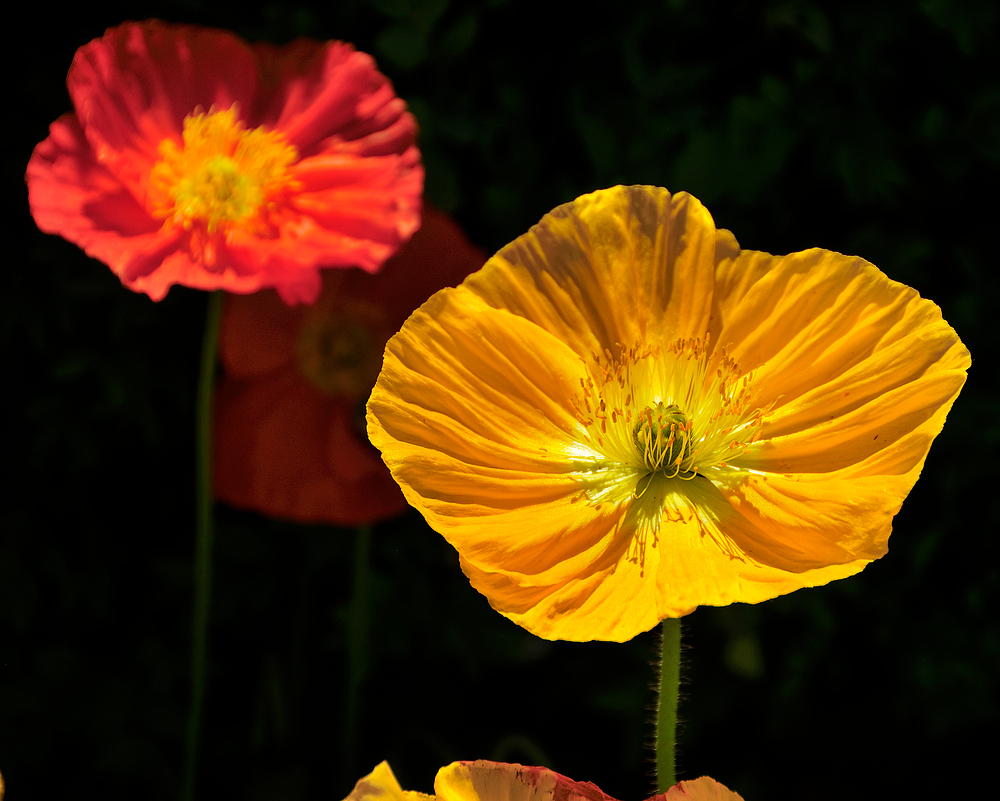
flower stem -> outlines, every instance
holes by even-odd
[[[354,568],[354,586],[348,610],[347,629],[347,674],[345,708],[342,737],[342,766],[346,787],[355,780],[357,745],[360,716],[360,695],[368,664],[368,653],[371,606],[371,572],[369,563],[371,531],[370,525],[362,525],[357,529]]]
[[[662,621],[661,656],[659,672],[659,685],[656,720],[656,769],[658,793],[664,793],[676,783],[675,774],[675,740],[679,691],[681,626],[679,618],[667,618]]]
[[[191,705],[187,731],[185,761],[181,797],[185,801],[193,800],[199,736],[207,670],[207,647],[211,589],[213,527],[212,506],[213,501],[212,480],[212,407],[217,345],[223,292],[216,291],[209,294],[196,401],[196,535],[194,560],[191,665]]]

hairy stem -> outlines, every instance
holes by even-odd
[[[680,651],[681,629],[680,618],[667,618],[662,621],[661,657],[659,672],[659,684],[656,721],[656,771],[658,793],[664,793],[675,784],[675,747],[680,671]]]

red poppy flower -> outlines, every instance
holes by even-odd
[[[471,245],[457,225],[443,213],[426,208],[422,227],[380,273],[374,275],[358,270],[323,271],[323,290],[314,307],[288,307],[270,290],[247,296],[226,296],[220,332],[220,357],[225,373],[216,395],[215,485],[217,497],[230,505],[303,522],[325,522],[348,526],[390,517],[406,508],[404,497],[365,435],[364,406],[381,367],[384,344],[415,308],[440,288],[456,285],[485,262],[485,254]]]
[[[375,272],[419,226],[423,172],[414,142],[416,122],[369,56],[344,43],[299,39],[282,47],[266,43],[249,44],[227,31],[152,21],[123,23],[76,51],[66,82],[76,111],[58,118],[33,153],[26,173],[32,214],[42,231],[59,234],[110,266],[126,286],[159,301],[173,284],[246,293],[273,286],[287,303],[314,301],[320,289],[319,268],[352,266]]]

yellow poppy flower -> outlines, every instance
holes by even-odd
[[[542,638],[622,641],[702,605],[756,602],[856,573],[886,552],[892,519],[916,480],[932,443],[964,382],[971,356],[935,305],[862,259],[816,249],[779,257],[740,249],[731,232],[717,229],[707,210],[692,196],[652,187],[618,187],[588,194],[554,210],[457,287],[440,291],[415,312],[387,345],[383,368],[368,404],[368,433],[410,503],[458,550],[464,572],[495,609]]]

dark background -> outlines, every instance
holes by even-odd
[[[75,48],[123,20],[157,17],[229,28],[250,39],[341,38],[374,55],[420,120],[429,200],[454,214],[476,242],[491,252],[523,232],[556,204],[615,183],[647,183],[695,193],[746,248],[782,253],[815,246],[863,256],[939,304],[974,356],[969,381],[897,521],[889,555],[853,578],[758,605],[700,609],[685,620],[680,778],[712,775],[751,800],[770,799],[962,796],[990,772],[976,755],[997,745],[1000,638],[998,634],[997,371],[997,188],[1000,177],[1000,15],[997,4],[971,0],[604,3],[596,16],[575,3],[510,0],[345,0],[309,3],[187,2],[81,4],[57,16],[47,4],[25,4],[26,24],[7,28],[4,193],[7,253],[0,316],[7,402],[0,560],[0,765],[12,799],[173,799],[179,790],[187,702],[193,519],[193,397],[206,296],[178,287],[159,305],[123,289],[110,271],[68,243],[39,233],[28,215],[23,173],[32,148],[70,105],[63,81]],[[430,792],[435,770],[455,759],[485,758],[544,765],[630,801],[649,796],[654,632],[624,645],[544,643],[495,614],[462,576],[454,551],[413,512],[372,532],[370,626],[358,732],[345,734],[346,635],[356,537],[354,531],[287,524],[219,508],[209,687],[199,785],[200,798],[342,799],[358,777],[386,758],[405,787]]]

